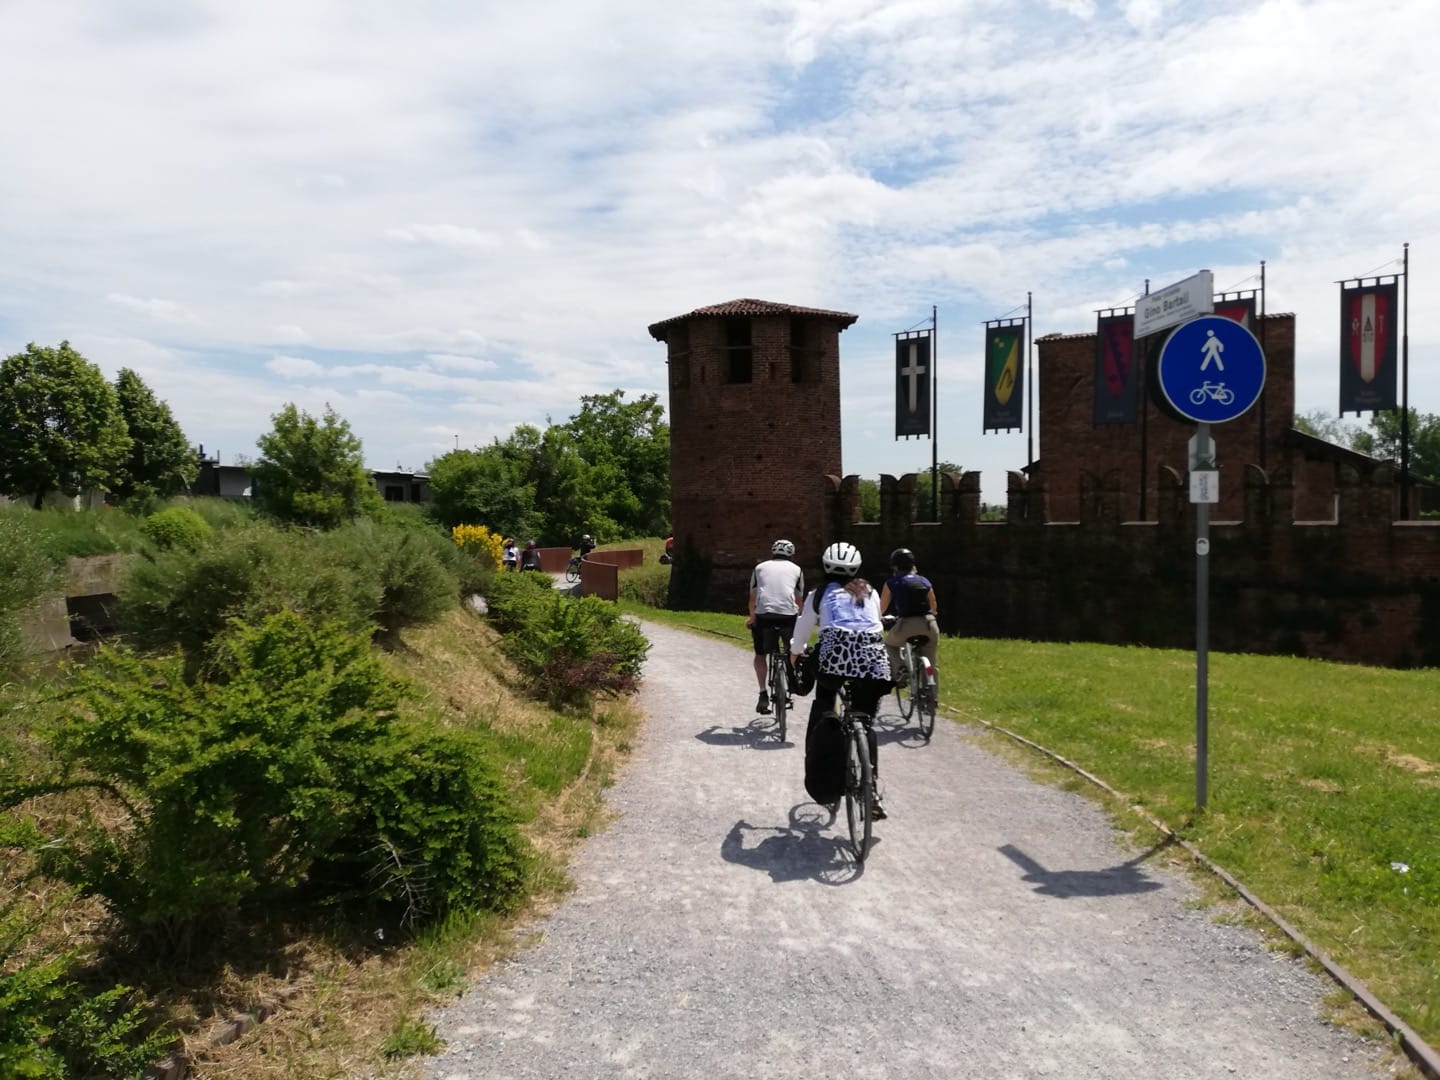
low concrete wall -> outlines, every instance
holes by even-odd
[[[39,652],[62,651],[82,641],[92,641],[113,631],[116,594],[128,564],[136,556],[129,554],[111,554],[91,557],[72,557],[68,561],[64,588],[61,593],[44,598],[21,617],[21,632],[28,646]]]

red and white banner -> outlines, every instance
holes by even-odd
[[[1397,363],[1396,356],[1398,305],[1398,283],[1393,282],[1348,288],[1342,287],[1341,322],[1340,413],[1396,408]]]

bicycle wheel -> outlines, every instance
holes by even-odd
[[[858,864],[864,862],[871,839],[872,826],[871,807],[872,770],[864,726],[857,722],[850,724],[844,794],[851,847]]]
[[[908,721],[914,712],[915,704],[915,689],[917,685],[915,670],[915,651],[908,643],[901,647],[901,670],[907,674],[906,681],[896,685],[894,691],[901,718]]]
[[[768,682],[771,701],[776,719],[778,741],[782,742],[786,740],[788,704],[788,686],[784,661],[779,653],[770,653],[768,661]]]
[[[933,733],[936,718],[938,691],[938,686],[933,677],[926,678],[922,673],[921,693],[918,702],[918,722],[921,735],[925,741],[929,741]]]
[[[566,582],[572,584],[578,582],[580,578],[580,563],[579,559],[572,559],[568,565],[566,571]]]

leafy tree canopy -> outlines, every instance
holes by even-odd
[[[1377,458],[1394,460],[1398,467],[1401,457],[1401,410],[1376,411],[1371,414],[1368,429],[1344,421],[1322,409],[1313,409],[1296,415],[1294,425],[1298,430]],[[1414,476],[1440,481],[1440,415],[1419,412],[1413,408],[1409,410],[1409,434],[1410,472]]]
[[[120,371],[115,384],[118,404],[132,442],[115,489],[122,498],[166,496],[185,491],[198,475],[199,464],[196,456],[166,403],[158,399],[138,374],[127,368]]]
[[[73,496],[93,487],[111,488],[120,480],[131,441],[115,392],[96,365],[87,360],[65,341],[55,348],[37,347],[34,343],[0,363],[0,491],[31,496],[38,508],[46,495],[57,490]]]
[[[573,438],[576,451],[592,472],[592,478],[603,516],[614,522],[621,536],[667,535],[670,524],[669,430],[656,394],[643,395],[633,402],[625,401],[625,391],[619,389],[603,395],[587,395],[581,398],[581,410],[564,426]],[[606,531],[602,525],[585,531]]]
[[[260,508],[280,521],[330,529],[381,507],[381,501],[363,464],[361,440],[352,433],[348,423],[327,406],[324,416],[319,420],[290,403],[272,417],[274,429],[256,441],[261,455],[254,467],[256,501]]]

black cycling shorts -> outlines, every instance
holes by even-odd
[[[753,646],[755,655],[764,655],[774,650],[777,633],[788,642],[793,636],[798,615],[758,614],[751,629]]]

